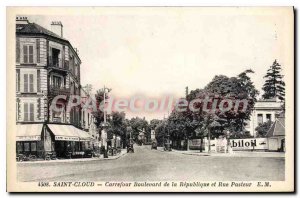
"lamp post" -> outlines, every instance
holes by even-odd
[[[104,136],[107,136],[107,128],[108,126],[106,116],[105,103],[106,105],[106,91],[107,93],[111,91],[112,90],[104,86],[104,88],[100,90],[103,91],[103,109],[104,119],[102,124],[101,125],[103,129],[102,128],[101,135],[101,147],[103,146],[105,146],[104,151],[104,158],[105,158],[109,157],[107,155],[107,143],[104,145],[104,141],[107,141],[107,138],[104,139]]]

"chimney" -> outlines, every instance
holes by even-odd
[[[16,19],[16,24],[29,24],[29,22],[26,16],[17,16]]]
[[[62,38],[63,36],[63,26],[61,22],[59,21],[53,21],[51,24],[51,31],[58,35]]]

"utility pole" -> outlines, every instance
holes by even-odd
[[[103,107],[104,121],[102,125],[103,129],[103,136],[105,133],[105,135],[107,139],[107,134],[106,130],[107,126],[106,113],[105,107],[106,101],[106,91],[110,92],[112,90],[110,89],[105,87],[105,84],[103,90],[102,88],[104,98],[103,99]],[[104,158],[107,158],[107,148],[105,148],[105,151]],[[102,139],[101,143],[103,146],[103,141],[104,141],[103,137],[100,138]],[[107,143],[106,146],[104,147],[107,147]],[[102,133],[101,134],[102,136]]]
[[[185,91],[186,98],[187,100],[188,93],[189,91],[188,86],[186,86]]]
[[[211,127],[208,126],[208,153],[211,153],[211,145],[210,141],[211,131],[210,132],[211,128]]]

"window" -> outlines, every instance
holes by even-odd
[[[34,92],[34,78],[33,74],[24,74],[24,92]]]
[[[266,114],[266,119],[267,121],[271,121],[271,114]]]
[[[53,76],[53,86],[57,88],[61,88],[62,86],[62,78],[58,76]]]
[[[23,62],[26,63],[33,63],[33,46],[31,45],[24,45],[23,48]]]
[[[263,122],[263,114],[258,114],[257,117],[258,125],[262,124]]]
[[[34,104],[32,103],[24,103],[24,121],[34,121]]]
[[[52,66],[56,67],[60,67],[61,66],[60,61],[60,57],[59,59],[60,55],[60,50],[54,48],[50,48],[53,50],[51,50],[52,56]]]

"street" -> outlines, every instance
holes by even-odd
[[[276,157],[233,157],[211,156],[199,156],[185,155],[174,152],[164,152],[156,150],[151,150],[149,146],[135,146],[135,153],[128,153],[118,159],[110,160],[89,161],[77,162],[68,162],[64,163],[60,162],[42,163],[18,163],[17,168],[19,181],[102,181],[164,181],[168,180],[179,181],[207,181],[211,180],[228,181],[256,181],[260,180],[273,181],[284,180],[285,159]]]

